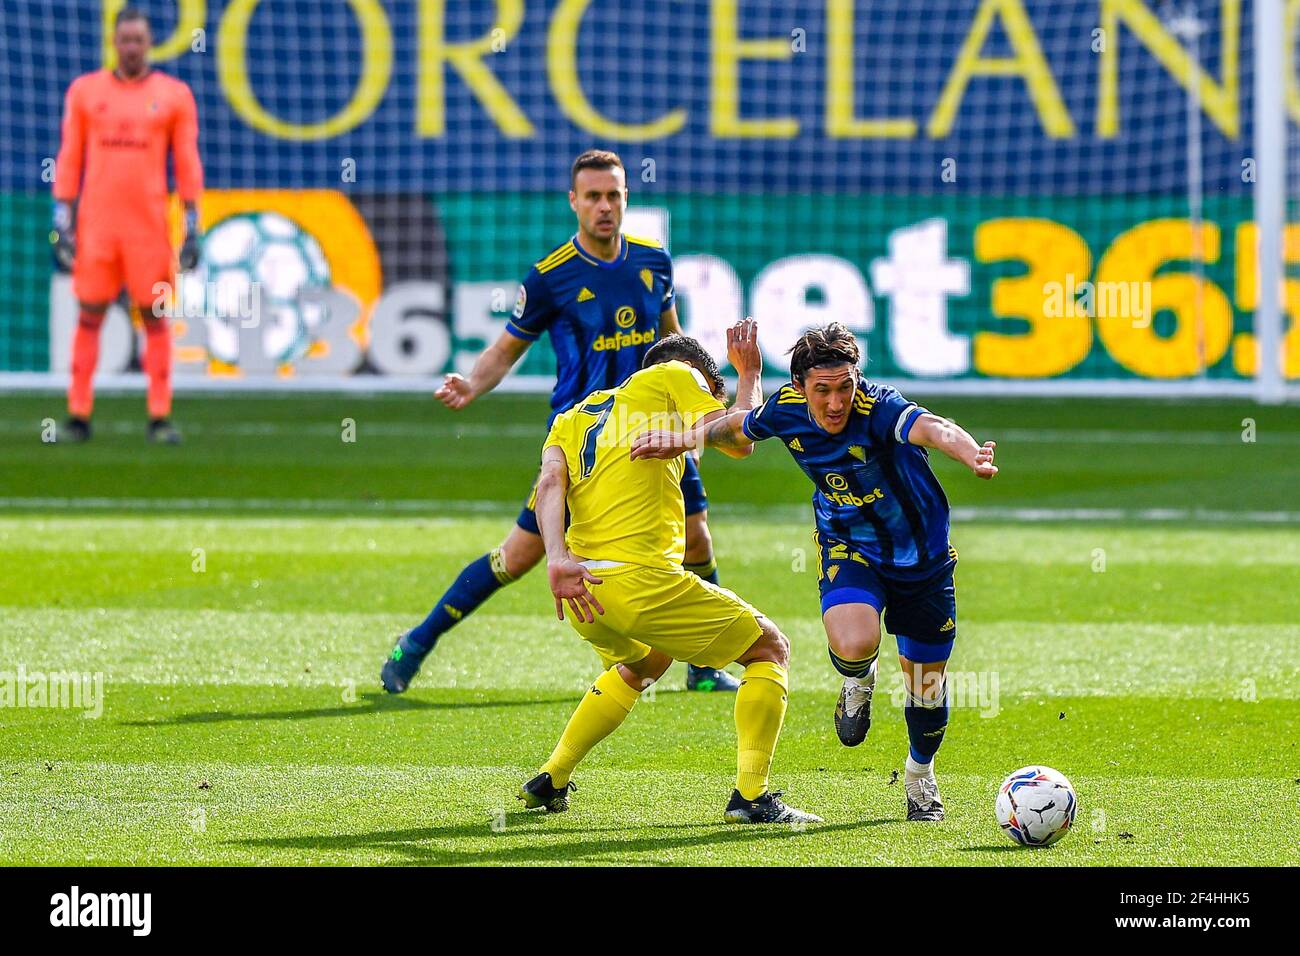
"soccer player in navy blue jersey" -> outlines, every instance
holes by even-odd
[[[450,373],[435,394],[449,409],[460,410],[496,387],[533,342],[548,333],[557,360],[557,378],[551,397],[551,421],[596,389],[612,389],[641,368],[644,355],[660,337],[681,331],[676,309],[671,258],[659,242],[623,235],[622,222],[628,195],[625,168],[616,153],[588,149],[572,164],[569,203],[578,221],[578,232],[535,264],[520,287],[514,311],[504,333],[477,360],[468,377]],[[531,496],[504,542],[463,569],[423,621],[400,639],[381,670],[381,681],[389,693],[403,693],[440,636],[474,611],[496,591],[531,570],[545,555]],[[707,500],[695,459],[688,456],[681,485],[686,507],[685,569],[712,583],[719,583],[707,520]],[[724,670],[687,665],[687,689],[735,691],[740,683]]]
[[[667,457],[707,445],[731,450],[777,437],[815,486],[813,500],[822,613],[832,664],[845,677],[835,713],[836,732],[846,747],[861,744],[869,728],[883,613],[895,638],[909,696],[905,714],[910,746],[906,763],[905,786],[908,820],[942,820],[944,809],[934,772],[934,759],[949,720],[945,671],[958,629],[953,577],[958,555],[949,542],[949,504],[930,466],[927,449],[936,449],[968,467],[978,478],[991,479],[997,472],[994,441],[979,444],[962,428],[905,399],[896,389],[861,378],[859,347],[852,333],[838,322],[806,332],[791,349],[791,382],[753,411],[733,413],[691,433],[648,432],[633,442],[632,457]]]

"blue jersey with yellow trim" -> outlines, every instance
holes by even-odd
[[[658,338],[660,314],[675,303],[671,261],[662,245],[652,240],[622,236],[619,257],[607,263],[588,255],[573,237],[533,266],[520,288],[508,331],[523,340],[534,341],[547,331],[557,359],[557,378],[551,400],[551,420],[595,390],[615,387],[640,368],[645,353]]]
[[[832,436],[812,419],[805,397],[789,384],[745,417],[742,430],[754,441],[778,437],[815,486],[813,508],[820,535],[849,543],[872,565],[902,578],[921,577],[948,559],[949,503],[930,466],[927,450],[907,442],[911,427],[925,409],[904,399],[895,388],[875,383],[859,385],[845,430]]]

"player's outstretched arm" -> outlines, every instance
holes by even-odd
[[[753,441],[743,431],[742,424],[749,411],[745,408],[734,408],[730,410],[720,410],[703,417],[692,429],[684,431],[662,430],[648,430],[632,439],[631,459],[671,459],[685,452],[705,447],[713,447],[732,458],[745,458],[753,452]]]
[[[593,622],[596,614],[604,614],[604,608],[587,587],[588,583],[599,584],[603,582],[576,560],[565,542],[565,505],[568,487],[568,469],[566,456],[559,446],[549,446],[544,449],[542,469],[537,488],[535,511],[546,551],[548,579],[555,601],[557,617],[564,620],[564,601],[568,602],[572,614],[579,620],[589,623]]]
[[[752,455],[754,448],[754,441],[744,432],[743,424],[749,412],[748,408],[742,407],[738,404],[716,420],[705,424],[700,435],[700,441],[703,446],[715,448],[729,457],[740,459]]]
[[[444,383],[435,391],[434,396],[451,410],[460,410],[478,397],[494,389],[502,380],[527,349],[531,343],[506,331],[487,349],[478,357],[468,378],[457,373],[449,373],[444,378]]]
[[[989,440],[981,445],[968,433],[955,423],[927,412],[921,415],[913,424],[908,436],[909,443],[938,450],[969,468],[977,477],[987,480],[995,476],[1000,469],[993,463],[997,443]]]
[[[734,458],[743,458],[753,453],[753,443],[740,426],[748,412],[762,402],[761,376],[762,372],[762,358],[757,342],[757,325],[755,320],[748,317],[727,330],[728,357],[739,376],[736,400],[729,410],[708,414],[687,431],[651,430],[634,438],[631,453],[632,459],[647,458],[669,459],[694,448],[713,447]]]

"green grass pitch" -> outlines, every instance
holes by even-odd
[[[821,813],[827,823],[801,830],[731,828],[720,821],[735,765],[730,696],[684,693],[680,664],[579,769],[572,811],[545,817],[518,810],[512,794],[546,756],[598,662],[553,611],[541,572],[505,590],[444,640],[408,694],[390,699],[378,688],[377,668],[396,635],[420,619],[454,572],[504,535],[533,476],[546,408],[539,398],[493,397],[455,417],[423,397],[182,397],[176,415],[188,438],[181,448],[146,447],[140,397],[100,399],[95,442],[81,448],[41,444],[41,419],[62,417],[55,397],[0,396],[0,671],[103,673],[103,715],[49,707],[0,707],[0,864],[966,864],[985,865],[1294,864],[1300,861],[1300,512],[1296,502],[1300,410],[1235,403],[934,399],[928,404],[999,444],[1000,478],[983,484],[944,460],[935,464],[955,506],[961,632],[951,666],[963,690],[936,765],[950,815],[942,825],[905,824],[900,781],[906,739],[888,636],[873,731],[859,749],[839,746],[830,720],[839,681],[828,662],[819,618],[806,481],[777,446],[737,464],[710,454],[704,468],[722,580],[769,614],[792,639],[791,697],[772,779],[794,804]],[[1020,850],[998,831],[992,815],[994,786],[1006,773],[1035,762],[1068,774],[1081,799],[1074,832],[1050,850]]]

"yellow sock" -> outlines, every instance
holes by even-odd
[[[735,717],[738,739],[738,768],[736,788],[745,799],[752,801],[767,790],[770,767],[787,706],[787,673],[785,668],[772,662],[755,662],[745,668],[735,702]]]
[[[575,767],[593,747],[619,727],[639,697],[639,692],[628,686],[615,667],[603,673],[588,690],[574,712],[552,754],[541,770],[550,774],[555,787],[563,787],[569,780]]]

